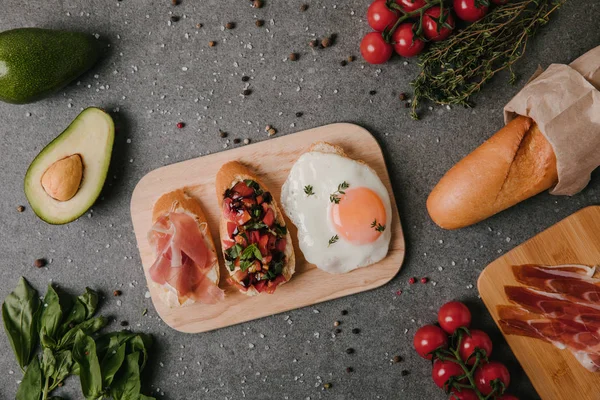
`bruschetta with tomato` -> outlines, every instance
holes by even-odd
[[[221,243],[226,267],[230,274],[227,282],[235,286],[244,294],[253,295],[265,292],[273,294],[278,286],[289,281],[295,270],[295,258],[292,242],[280,209],[268,188],[250,169],[238,162],[234,161],[222,166],[216,177],[216,188],[218,199],[222,212],[220,224]]]

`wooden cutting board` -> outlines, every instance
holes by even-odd
[[[507,285],[519,285],[513,277],[511,266],[521,264],[544,264],[548,265],[571,264],[600,265],[600,207],[592,206],[581,210],[565,219],[504,255],[489,265],[479,277],[478,288],[482,299],[496,322],[498,321],[497,305],[509,304],[503,289]],[[600,400],[600,373],[592,373],[585,369],[568,350],[560,350],[554,346],[541,340],[511,335],[504,336],[542,399],[547,400]]]
[[[154,305],[161,318],[171,327],[182,332],[194,333],[203,332],[271,315],[376,288],[390,281],[398,272],[404,259],[405,249],[402,229],[390,181],[381,149],[373,136],[363,128],[350,124],[333,124],[233,149],[160,168],[151,172],[141,179],[134,191],[131,202],[131,215],[144,270]],[[153,252],[147,240],[147,235],[152,225],[151,216],[154,203],[164,193],[186,186],[189,193],[199,200],[207,216],[210,229],[217,245],[217,253],[221,255],[218,227],[220,214],[215,189],[215,175],[223,164],[232,160],[237,160],[250,166],[264,181],[271,191],[275,199],[280,200],[280,190],[294,162],[315,141],[326,141],[343,147],[350,157],[364,160],[375,170],[389,191],[392,207],[392,236],[389,253],[385,259],[374,265],[345,274],[331,275],[306,262],[298,247],[295,227],[286,219],[294,244],[296,255],[296,271],[290,282],[277,288],[273,295],[264,294],[250,297],[227,285],[224,278],[229,276],[220,255],[221,281],[219,286],[226,291],[225,301],[215,305],[194,304],[186,307],[168,308],[159,298],[159,291],[150,284],[149,269],[154,261]]]

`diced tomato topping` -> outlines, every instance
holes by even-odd
[[[250,232],[250,243],[252,244],[259,243],[260,237],[260,232],[255,230]]]
[[[234,222],[228,221],[227,222],[227,228],[228,236],[229,238],[233,238],[234,232],[236,231],[237,227],[237,226]]]
[[[262,265],[260,261],[256,260],[254,260],[253,264],[255,272],[262,271]]]
[[[247,245],[248,244],[246,239],[241,235],[237,235],[235,238],[235,242],[239,244],[243,247],[246,247]]]
[[[250,208],[251,208],[258,203],[256,201],[252,198],[243,198],[242,201],[245,207]]]
[[[263,280],[259,281],[254,284],[254,288],[260,293],[264,290],[265,286],[267,283],[267,281],[266,280]]]
[[[286,281],[285,277],[283,275],[279,275],[273,280],[268,282],[267,285],[260,290],[259,291],[257,287],[257,291],[261,292],[263,291],[269,294],[273,294],[275,291],[278,285]],[[256,289],[256,284],[255,287]]]
[[[242,181],[243,182],[238,182],[232,189],[235,193],[242,197],[251,197],[254,193],[254,189],[253,189],[246,185],[246,183]]]
[[[285,238],[281,238],[283,239],[279,239],[276,243],[276,250],[277,250],[284,253],[287,245],[287,242]]]
[[[222,245],[225,250],[229,249],[230,248],[235,244],[234,240],[227,238],[222,240]]]
[[[247,271],[237,270],[232,276],[233,279],[238,282],[242,282],[244,280],[248,277],[248,273]]]
[[[268,254],[268,250],[267,245],[268,245],[269,237],[266,233],[259,238],[258,245],[262,255],[265,256]]]
[[[263,257],[262,261],[263,265],[268,265],[272,260],[272,256],[273,255],[269,254],[264,256]]]
[[[260,205],[261,204],[264,202],[264,198],[263,195],[260,195],[256,197],[256,203]]]
[[[225,198],[223,202],[222,212],[225,219],[229,221],[234,221],[238,218],[238,214],[237,211],[232,208],[232,199],[228,198]]]
[[[273,210],[270,208],[268,208],[264,217],[263,216],[263,221],[268,227],[272,227],[273,224],[275,220],[275,216]]]
[[[236,216],[235,222],[239,225],[243,225],[247,222],[251,220],[251,216],[247,210],[243,210],[243,212],[239,215]]]

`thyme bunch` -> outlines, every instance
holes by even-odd
[[[564,4],[567,0],[515,0],[497,7],[482,19],[468,26],[442,42],[434,43],[420,58],[421,72],[412,84],[414,88],[411,115],[414,119],[418,119],[417,110],[422,100],[426,99],[439,104],[472,106],[470,99],[481,87],[497,73],[508,68],[510,72],[510,82],[514,83],[517,78],[511,67],[525,54],[528,41],[540,27],[547,23],[551,14]]]

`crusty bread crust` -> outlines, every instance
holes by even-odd
[[[222,210],[225,190],[232,188],[237,183],[246,179],[254,180],[265,191],[269,191],[265,183],[246,166],[236,161],[232,161],[223,165],[217,173],[215,186],[219,206]],[[286,237],[287,244],[285,254],[287,258],[287,262],[283,269],[282,274],[285,278],[286,282],[290,280],[295,271],[295,256],[291,236],[288,230]],[[277,201],[273,198],[271,205],[274,211],[276,222],[280,225],[287,226]],[[219,229],[222,244],[223,239],[227,238],[227,221],[221,216]],[[253,287],[245,291],[240,290],[241,292],[251,296],[259,294]],[[228,270],[231,276],[237,271],[232,271]]]
[[[540,131],[537,125],[532,119],[521,116],[512,121],[450,169],[433,189],[427,201],[427,209],[433,221],[444,229],[456,229],[477,223],[526,199],[554,186],[558,180],[555,155],[551,145]]]
[[[182,189],[177,190],[164,194],[158,199],[153,208],[153,223],[155,223],[159,218],[168,213],[174,211],[185,212],[194,217],[199,225],[206,224],[204,239],[209,251],[215,255],[215,262],[213,268],[216,273],[216,278],[213,282],[218,285],[220,278],[220,272],[218,258],[216,255],[215,243],[211,234],[205,214],[198,200],[192,197]]]

